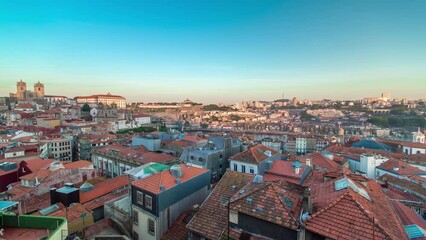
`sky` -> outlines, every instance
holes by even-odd
[[[16,92],[16,82],[23,78],[30,90],[35,82],[40,81],[45,84],[46,94],[73,96],[107,93],[122,95],[132,102],[182,101],[187,98],[197,102],[210,103],[233,103],[245,100],[271,100],[296,97],[300,99],[354,99],[379,96],[383,92],[390,92],[392,97],[415,99],[426,97],[426,0],[358,0],[354,1],[330,0],[287,0],[283,1],[265,0],[197,0],[193,1],[173,0],[132,1],[118,0],[4,1],[0,1],[0,96],[6,96],[11,92]]]

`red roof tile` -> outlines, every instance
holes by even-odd
[[[91,211],[104,205],[109,202],[116,201],[125,197],[128,196],[129,191],[128,192],[128,189],[118,192],[115,193],[115,192],[108,193],[108,194],[101,197],[96,198],[90,201],[83,204],[83,206],[87,209]]]
[[[381,169],[401,176],[406,175],[416,175],[414,174],[422,175],[426,175],[426,172],[418,168],[412,166],[406,163],[399,160],[394,159],[390,159],[388,160],[377,167],[379,169]]]
[[[158,195],[161,191],[160,186],[164,186],[165,190],[169,189],[177,185],[176,180],[169,170],[166,170],[161,172],[140,180],[132,182],[132,185]],[[190,166],[186,166],[185,164],[180,164],[183,174],[183,176],[179,179],[181,184],[187,181],[208,171],[207,169]]]
[[[184,212],[180,214],[176,220],[172,225],[161,238],[163,240],[187,240],[188,238],[188,232],[186,228],[186,225],[189,221],[189,219],[193,213],[193,211],[184,211]]]
[[[330,170],[334,169],[338,169],[342,167],[339,164],[332,160],[324,156],[319,152],[314,152],[316,153],[309,154],[302,157],[299,157],[300,162],[306,162],[306,159],[310,158],[311,159],[311,163],[314,168],[326,169]]]
[[[284,190],[279,184],[270,182],[265,182],[263,183],[250,183],[237,193],[234,196],[231,200],[230,208],[236,211],[288,228],[296,230],[299,225],[297,221],[301,208],[303,197],[292,191]]]
[[[56,160],[49,159],[45,159],[37,158],[36,159],[32,159],[26,160],[23,161],[23,165],[24,163],[28,169],[33,173],[37,172],[39,170],[44,167],[48,166]]]
[[[124,187],[128,185],[129,181],[128,176],[120,176],[110,179],[106,180],[95,185],[93,186],[95,187],[92,191],[84,192],[80,191],[80,203],[84,204],[85,203],[97,198],[101,197],[116,190]]]
[[[406,239],[404,231],[389,201],[386,197],[381,188],[374,180],[369,180],[367,189],[357,184],[358,188],[364,189],[369,196],[370,200],[362,196],[350,187],[337,191],[333,188],[328,188],[330,192],[323,191],[322,194],[330,194],[337,192],[343,191],[342,194],[336,194],[330,203],[316,212],[306,220],[306,229],[319,235],[333,239],[352,239],[356,236],[361,239]]]
[[[272,149],[260,144],[253,146],[248,149],[245,151],[237,154],[230,157],[230,160],[232,160],[249,163],[254,163],[256,164],[261,162],[265,160],[271,156],[278,154],[277,150]],[[268,151],[272,154],[269,156],[264,152],[267,152]]]
[[[274,161],[272,166],[267,172],[264,176],[265,181],[274,180],[280,179],[283,180],[289,181],[297,184],[299,183],[302,176],[302,174],[306,167],[306,163],[302,163],[302,167],[299,172],[300,173],[296,174],[294,169],[292,166],[293,162],[279,160],[275,160],[277,161]]]
[[[399,218],[404,226],[406,225],[410,225],[414,224],[426,230],[426,224],[425,220],[423,220],[421,216],[417,214],[414,210],[406,206],[402,203],[398,201],[394,200],[391,201],[391,202]]]
[[[70,163],[65,163],[64,166],[65,169],[76,169],[88,167],[93,166],[93,163],[89,161],[83,160],[77,160],[79,161],[75,161]]]
[[[187,226],[188,230],[196,233],[209,239],[220,239],[228,224],[227,206],[223,204],[249,182],[253,179],[254,175],[236,172],[228,170],[221,179],[210,195],[204,202],[193,218]]]

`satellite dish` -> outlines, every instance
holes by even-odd
[[[97,110],[98,109],[94,108],[90,110],[90,114],[93,118],[94,117],[97,115]]]

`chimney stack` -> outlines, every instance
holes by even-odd
[[[54,188],[50,188],[50,201],[51,205],[52,205],[58,202],[56,199],[56,191],[57,189],[53,187]]]

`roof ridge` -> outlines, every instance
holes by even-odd
[[[266,187],[272,184],[271,182],[262,182],[264,183],[260,183],[257,187],[252,189],[249,191],[243,193],[239,196],[232,200],[230,198],[231,202],[235,202],[253,193],[265,188]],[[237,195],[241,190],[245,190],[245,189],[249,184],[253,184],[252,182],[248,182],[235,194],[233,196]]]
[[[274,191],[284,208],[285,209],[286,209],[288,213],[294,221],[298,224],[299,224],[298,221],[292,213],[291,210],[279,195],[279,194],[276,190],[277,186],[279,189],[280,187],[274,184],[270,184],[272,185],[273,192]]]
[[[333,207],[344,198],[348,195],[349,195],[349,191],[336,198],[337,199],[332,202],[325,207],[321,209],[309,217],[307,220],[315,217],[319,215],[332,207]]]
[[[376,221],[375,222],[375,218],[377,220],[378,219],[373,217],[372,217],[370,213],[350,194],[351,189],[348,193],[349,196],[355,203],[366,216],[368,218],[372,221],[374,225],[378,227],[385,236],[390,239],[393,239],[384,229],[379,223],[380,222]],[[352,190],[355,193],[353,194],[357,194],[356,192]]]

